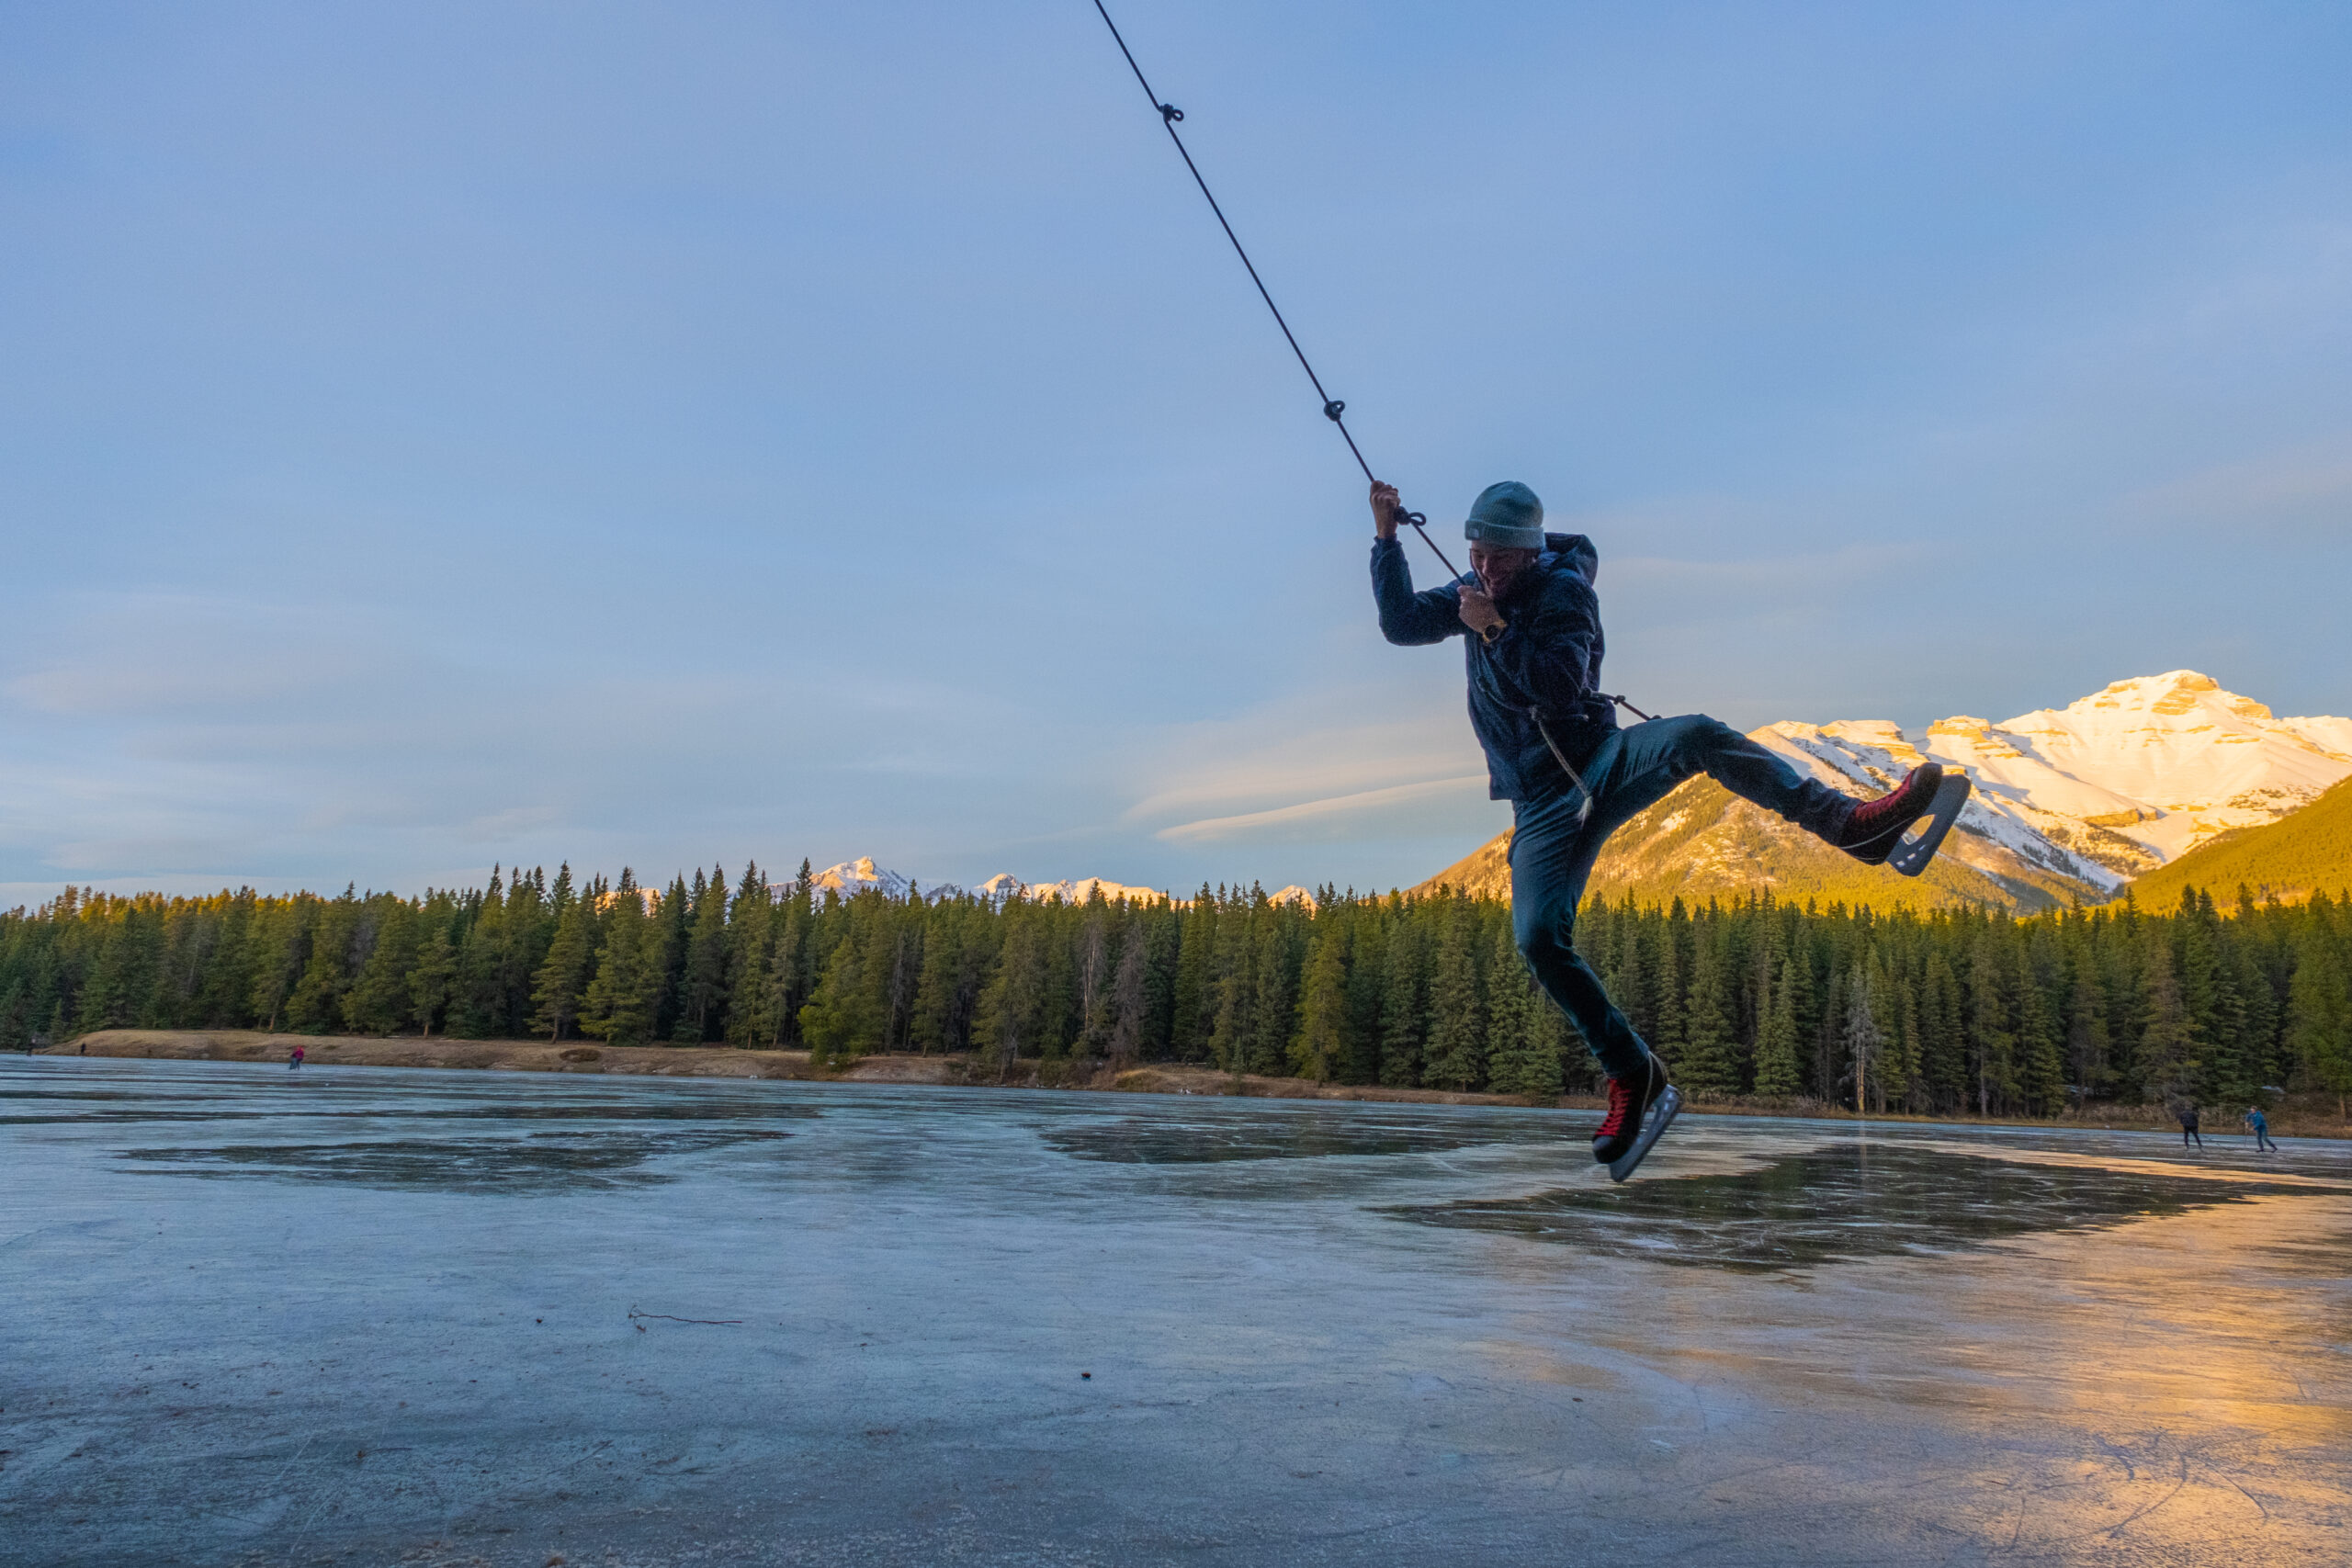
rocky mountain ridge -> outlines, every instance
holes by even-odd
[[[999,904],[1016,897],[1042,903],[1057,897],[1066,904],[1083,904],[1098,893],[1109,902],[1155,900],[1170,897],[1161,890],[1095,877],[1067,879],[1047,883],[1026,883],[1008,874],[999,874],[969,888],[949,882],[922,882],[878,866],[870,855],[839,863],[813,875],[812,886],[845,898],[863,892],[877,891],[889,897],[902,899],[918,891],[925,899],[968,896]],[[1310,890],[1293,885],[1267,895],[1272,902],[1300,902],[1312,908],[1317,902]]]
[[[1859,798],[1879,794],[1928,757],[1970,773],[1978,787],[1954,834],[1927,875],[1914,882],[1856,863],[1703,778],[1691,780],[1618,830],[1596,865],[1590,887],[1600,897],[1729,897],[1761,888],[1782,897],[1841,898],[1889,907],[1979,901],[2022,911],[2112,897],[2129,881],[2216,837],[2281,819],[2352,774],[2352,718],[2274,716],[2268,708],[2192,670],[2120,681],[2059,709],[2041,709],[1996,725],[1966,715],[1939,720],[1915,738],[1889,721],[1777,722],[1751,735],[1815,778]],[[1507,891],[1507,833],[1424,885],[1498,894]]]

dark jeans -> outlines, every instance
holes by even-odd
[[[1579,792],[1570,784],[1559,793],[1514,803],[1515,831],[1510,852],[1515,942],[1542,989],[1569,1015],[1607,1075],[1614,1079],[1641,1070],[1647,1049],[1572,943],[1575,915],[1595,860],[1610,833],[1687,779],[1703,772],[1734,793],[1826,839],[1834,839],[1856,806],[1852,798],[1797,773],[1786,761],[1721,722],[1702,715],[1647,721],[1609,736],[1581,772],[1594,796],[1589,818],[1578,822]]]

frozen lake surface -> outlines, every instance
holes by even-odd
[[[2193,1156],[2158,1136],[1685,1118],[1634,1185],[1612,1190],[1584,1152],[1591,1117],[1514,1110],[41,1058],[0,1061],[0,1561],[8,1563],[975,1564],[2346,1563],[2352,1544],[2352,1146],[2306,1143],[2258,1159],[2234,1136]]]

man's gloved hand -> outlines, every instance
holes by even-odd
[[[1394,539],[1405,514],[1398,491],[1393,485],[1374,480],[1371,488],[1371,503],[1375,525],[1376,536],[1383,541]]]

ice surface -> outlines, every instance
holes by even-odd
[[[1979,1131],[1686,1116],[1631,1186],[1612,1190],[1584,1148],[1592,1118],[1531,1111],[40,1058],[0,1062],[0,1563],[982,1564],[2343,1563],[2352,1526],[2352,1176],[2340,1144],[2256,1158],[2233,1136],[2196,1156],[2160,1135]]]

